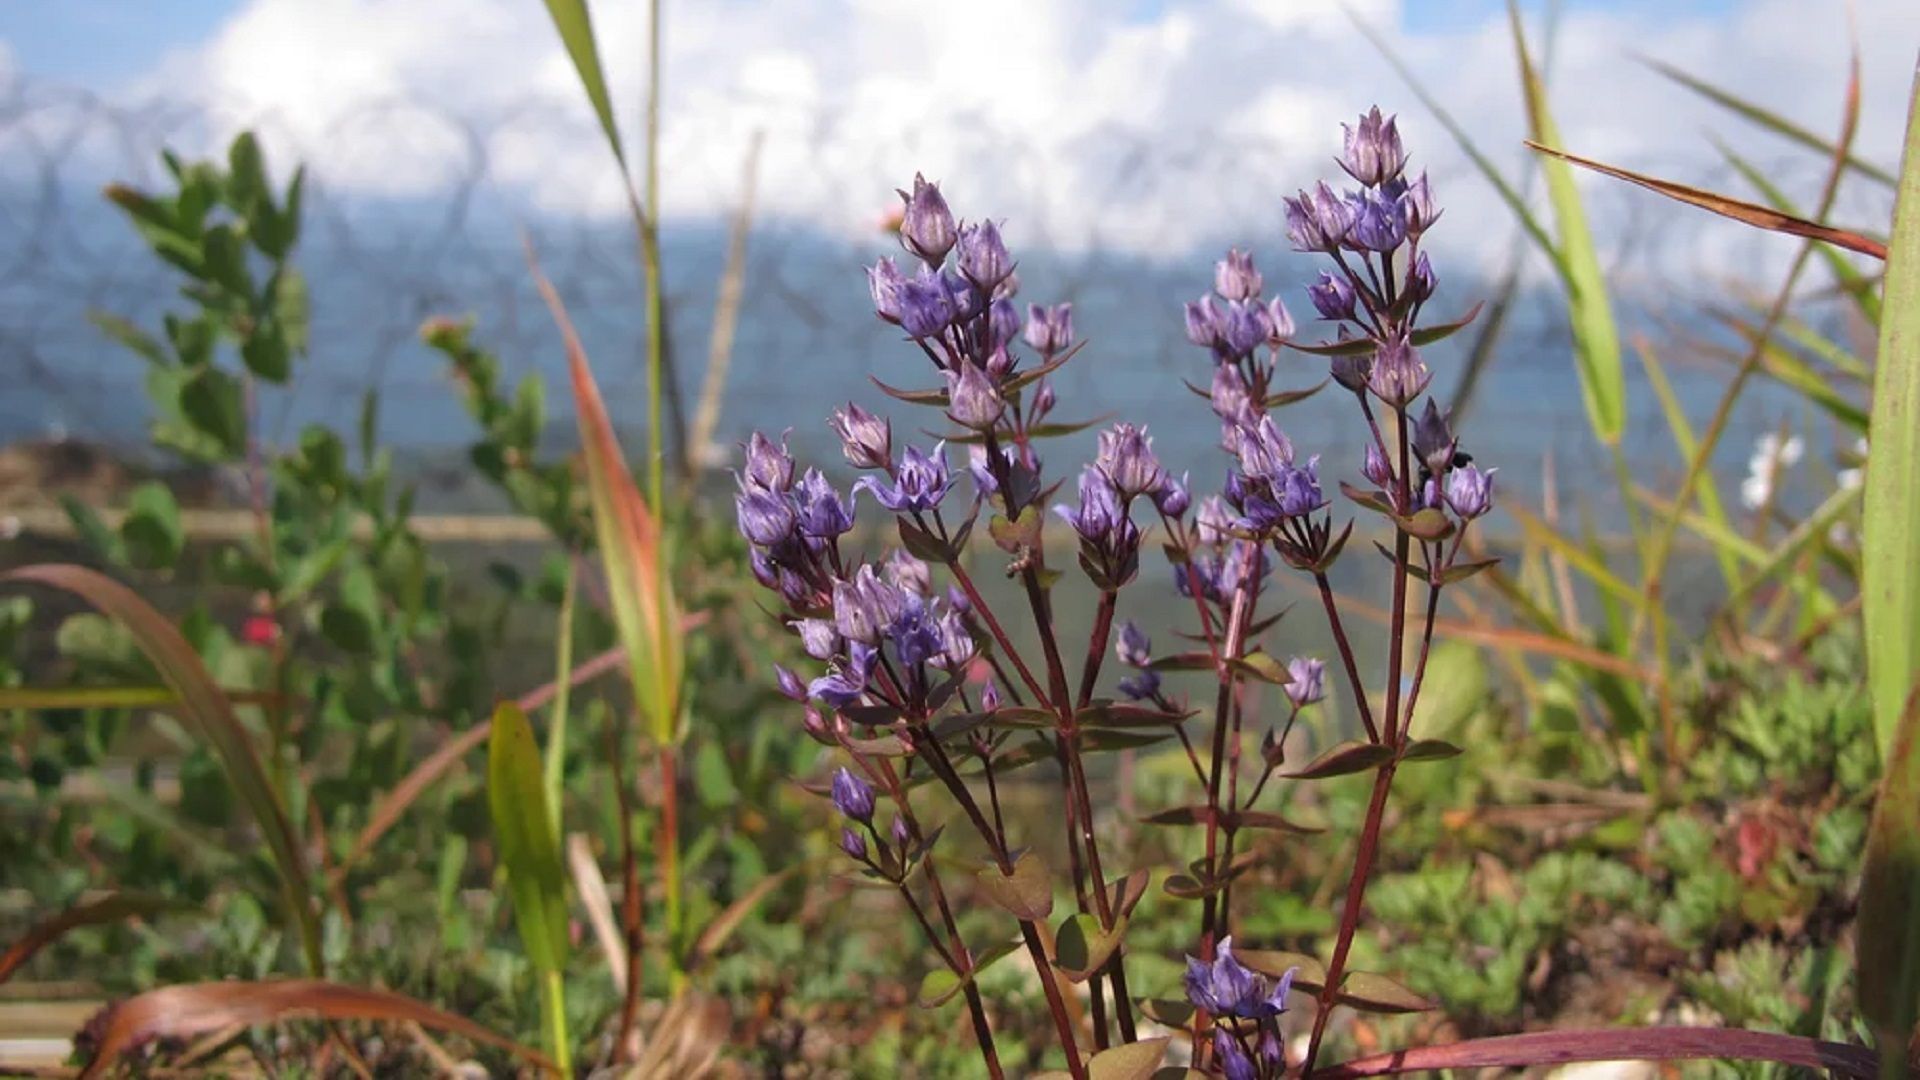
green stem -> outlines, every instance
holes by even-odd
[[[567,1030],[563,976],[561,972],[551,971],[543,974],[540,986],[542,1009],[542,1028],[550,1054],[561,1076],[568,1077],[572,1076],[571,1051]]]
[[[555,827],[556,843],[561,839],[561,799],[571,684],[572,662],[573,614],[577,588],[577,570],[570,558],[557,627],[555,695],[551,707],[549,733],[545,764],[545,781],[550,817]]]

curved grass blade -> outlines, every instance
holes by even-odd
[[[1667,422],[1681,460],[1691,462],[1697,450],[1697,438],[1654,348],[1645,340],[1636,340],[1635,347]],[[1702,515],[1710,527],[1729,535],[1733,533],[1717,490],[1712,483],[1698,485],[1696,495]],[[1737,586],[1739,574],[1736,556],[1726,545],[1715,543],[1714,553],[1729,591]]]
[[[1756,124],[1831,159],[1838,153],[1836,145],[1780,116],[1699,79],[1676,67],[1658,60],[1642,57],[1643,61],[1659,73]],[[1895,177],[1884,169],[1847,151],[1843,159],[1846,167],[1890,188],[1896,185]]]
[[[88,1027],[97,1030],[94,1053],[80,1074],[81,1080],[104,1076],[126,1051],[159,1038],[187,1040],[229,1029],[300,1019],[391,1022],[410,1021],[425,1027],[447,1031],[507,1051],[546,1071],[554,1071],[555,1065],[543,1055],[477,1023],[401,994],[316,980],[224,981],[172,986],[146,992],[108,1006]]]
[[[623,146],[613,112],[605,75],[600,59],[590,13],[585,0],[545,0],[545,6],[574,67],[611,150],[625,173],[626,163]]]
[[[115,892],[91,901],[83,902],[33,926],[0,955],[0,983],[4,983],[39,950],[77,928],[108,924],[136,918],[147,918],[170,911],[193,910],[196,906],[179,899],[127,892]]]
[[[1877,328],[1881,319],[1881,308],[1874,282],[1856,268],[1830,244],[1818,249],[1840,289],[1854,301],[1863,318]],[[1794,203],[1764,172],[1726,146],[1715,143],[1723,158],[1777,210],[1796,217],[1805,217]]]
[[[1608,447],[1617,446],[1626,422],[1626,392],[1618,329],[1612,313],[1598,254],[1570,168],[1563,164],[1545,162],[1542,167],[1559,234],[1560,267],[1568,305],[1583,402],[1597,438]],[[1509,14],[1532,136],[1528,145],[1558,145],[1561,140],[1548,104],[1545,87],[1528,52],[1517,7],[1509,3]]]
[[[39,584],[69,592],[123,625],[170,689],[180,698],[180,713],[192,730],[212,747],[226,775],[262,833],[281,876],[285,901],[300,936],[308,968],[317,974],[324,970],[314,898],[302,845],[291,824],[280,795],[272,785],[251,738],[197,654],[169,620],[126,586],[84,566],[36,563],[0,575],[0,582]]]

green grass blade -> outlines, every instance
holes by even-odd
[[[1883,319],[1879,339],[1872,412],[1872,444],[1866,469],[1863,522],[1863,615],[1868,651],[1868,676],[1877,736],[1884,756],[1891,753],[1898,723],[1920,668],[1920,79],[1916,79],[1908,120],[1902,172],[1886,274]]]
[[[507,879],[519,935],[528,959],[540,978],[543,1026],[549,1051],[565,1075],[571,1075],[561,979],[566,962],[568,942],[564,871],[543,791],[539,751],[525,713],[513,703],[503,703],[495,710],[489,741],[487,794],[495,838]]]
[[[1657,60],[1645,59],[1646,63],[1659,73],[1763,128],[1821,154],[1829,160],[1837,153],[1835,144],[1810,131],[1774,113],[1693,76],[1678,68]],[[1847,168],[1889,187],[1895,186],[1895,177],[1884,169],[1849,152],[1844,160]]]
[[[1862,1011],[1873,1024],[1883,1061],[1882,1076],[1905,1077],[1908,1041],[1920,1009],[1920,830],[1915,823],[1920,820],[1920,695],[1914,695],[1903,709],[1892,749],[1888,754],[1866,845],[1857,930],[1859,949],[1858,992]]]
[[[301,842],[288,817],[282,798],[271,782],[251,738],[197,654],[169,620],[126,586],[90,569],[73,565],[41,564],[22,567],[0,576],[0,582],[39,584],[71,593],[124,626],[171,691],[180,699],[179,713],[198,737],[208,743],[221,762],[226,777],[248,809],[265,840],[281,876],[284,899],[300,937],[307,965],[316,975],[324,970],[315,898]]]
[[[544,771],[546,794],[557,845],[559,841],[562,819],[562,796],[568,723],[570,707],[574,611],[577,595],[578,568],[570,557],[567,561],[567,576],[557,620],[556,642],[555,694],[549,716],[549,734]]]
[[[1730,598],[1729,603],[1742,600],[1760,585],[1785,569],[1812,544],[1826,537],[1831,527],[1850,511],[1861,496],[1860,489],[1838,488],[1774,546]]]
[[[1677,398],[1663,365],[1650,345],[1643,342],[1636,348],[1644,369],[1661,407],[1682,461],[1690,462],[1697,451],[1698,442],[1693,428]],[[1696,496],[1702,515],[1709,527],[1723,534],[1733,535],[1717,490],[1712,483],[1698,485]],[[1739,577],[1737,554],[1727,545],[1714,542],[1714,553],[1729,591],[1737,586]]]
[[[1834,340],[1814,329],[1802,320],[1788,315],[1781,320],[1780,332],[1807,352],[1833,369],[1836,374],[1864,385],[1870,385],[1872,378],[1872,366]]]
[[[545,0],[546,8],[568,54],[610,147],[624,174],[626,163],[623,146],[615,120],[590,14],[586,0]]]
[[[1874,290],[1874,283],[1860,271],[1835,246],[1822,244],[1817,249],[1841,290],[1853,299],[1862,316],[1876,328],[1881,320],[1880,300]],[[1798,217],[1806,216],[1794,202],[1764,172],[1724,145],[1716,144],[1724,158],[1777,210]]]
[[[1603,445],[1616,446],[1624,430],[1626,414],[1624,371],[1617,326],[1613,317],[1598,254],[1569,164],[1549,157],[1542,162],[1550,202],[1558,226],[1560,259],[1583,401],[1591,426]],[[1509,13],[1533,142],[1558,148],[1561,140],[1547,100],[1545,88],[1529,56],[1517,8],[1509,4]]]

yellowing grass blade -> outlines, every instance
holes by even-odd
[[[286,902],[300,936],[308,967],[317,974],[323,968],[318,925],[303,848],[249,734],[197,654],[169,620],[126,586],[89,568],[61,563],[24,566],[0,576],[0,581],[38,584],[70,592],[125,627],[179,702],[176,711],[215,752],[229,781],[248,809],[267,844],[281,876]]]
[[[1560,263],[1569,311],[1583,401],[1596,436],[1607,446],[1617,446],[1626,422],[1626,396],[1621,348],[1597,252],[1570,168],[1549,160],[1543,167],[1548,193],[1558,227]],[[1534,144],[1556,145],[1561,141],[1547,101],[1545,87],[1528,53],[1517,9],[1510,4],[1509,13]]]
[[[673,743],[677,729],[683,662],[677,603],[664,565],[661,530],[632,478],[586,355],[556,290],[535,267],[533,276],[565,340],[599,550],[617,627],[627,651],[634,690],[656,744]]]
[[[1863,517],[1862,586],[1870,694],[1883,761],[1892,749],[1895,731],[1920,670],[1920,81],[1917,77],[1910,111],[1886,282],[1871,414],[1871,446],[1866,467]]]

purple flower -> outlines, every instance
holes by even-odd
[[[1273,484],[1274,497],[1282,517],[1297,517],[1312,513],[1328,504],[1320,486],[1317,476],[1318,455],[1314,455],[1301,467],[1287,467]]]
[[[1270,327],[1268,344],[1277,346],[1291,339],[1295,333],[1296,329],[1293,318],[1280,297],[1276,296],[1267,302],[1266,309]]]
[[[1213,1040],[1216,1063],[1226,1080],[1257,1080],[1258,1074],[1255,1066],[1234,1034],[1223,1026],[1216,1026],[1213,1031]]]
[[[1406,292],[1417,303],[1427,301],[1437,290],[1437,280],[1427,253],[1422,251],[1416,257],[1407,277]]]
[[[1417,239],[1438,220],[1443,211],[1437,207],[1425,172],[1424,171],[1399,195],[1398,202],[1408,235]]]
[[[1241,470],[1247,479],[1277,482],[1283,473],[1292,466],[1295,452],[1290,441],[1278,427],[1270,414],[1262,414],[1256,423],[1240,426],[1237,449]]]
[[[1452,470],[1446,478],[1445,497],[1447,505],[1461,518],[1470,520],[1485,514],[1491,509],[1493,493],[1493,477],[1497,469],[1481,472],[1476,466],[1469,464],[1462,468]]]
[[[1353,223],[1346,237],[1346,245],[1356,251],[1386,253],[1396,249],[1407,239],[1406,223],[1400,206],[1395,200],[1380,192],[1362,192],[1352,197]]]
[[[1121,694],[1134,701],[1151,700],[1157,696],[1161,683],[1161,677],[1158,672],[1142,669],[1119,680],[1117,688]]]
[[[796,464],[786,449],[786,438],[785,434],[777,447],[763,432],[754,431],[746,445],[744,474],[747,481],[764,491],[783,492],[790,488]]]
[[[897,292],[901,325],[912,338],[919,339],[938,336],[956,319],[955,305],[947,284],[938,277],[923,271],[921,275],[904,283]]]
[[[903,816],[896,813],[892,820],[889,832],[894,845],[899,848],[904,849],[910,837],[908,826]]]
[[[930,453],[909,445],[904,452],[901,463],[891,480],[873,476],[861,478],[855,485],[856,489],[865,489],[887,509],[896,513],[929,510],[940,503],[955,481],[949,472],[944,457],[944,442],[935,445]]]
[[[1237,427],[1250,421],[1252,415],[1251,404],[1251,393],[1236,364],[1220,364],[1215,367],[1210,396],[1212,410],[1228,427]]]
[[[1252,1020],[1268,1020],[1284,1012],[1295,969],[1290,969],[1270,985],[1267,979],[1241,964],[1233,954],[1231,936],[1222,937],[1211,965],[1189,956],[1185,985],[1189,1002],[1215,1016],[1228,1016]]]
[[[850,402],[845,409],[835,410],[829,423],[842,442],[843,454],[849,463],[860,469],[886,469],[891,463],[891,431],[890,422]]]
[[[981,711],[990,713],[996,711],[1001,707],[1002,699],[996,683],[988,681],[981,691]]]
[[[844,708],[857,702],[864,693],[878,659],[878,651],[870,645],[855,641],[849,647],[847,658],[824,675],[813,680],[808,687],[809,696],[827,703],[835,708]]]
[[[1246,356],[1271,337],[1273,326],[1265,306],[1254,300],[1230,300],[1220,320],[1219,346],[1229,359]]]
[[[1404,340],[1396,339],[1382,344],[1375,354],[1368,378],[1368,388],[1383,402],[1396,408],[1405,406],[1424,391],[1431,379],[1431,373],[1420,359],[1416,350]]]
[[[1305,657],[1296,657],[1288,661],[1287,667],[1290,679],[1285,688],[1286,695],[1297,709],[1324,699],[1324,662],[1318,659]]]
[[[1152,441],[1144,428],[1122,422],[1098,435],[1096,465],[1106,476],[1123,500],[1159,491],[1166,483],[1166,472],[1152,451]]]
[[[1326,320],[1349,320],[1355,317],[1356,295],[1351,285],[1342,277],[1338,277],[1326,271],[1321,271],[1315,284],[1308,287],[1309,298],[1318,313]]]
[[[1235,301],[1258,297],[1262,290],[1263,280],[1253,263],[1251,253],[1234,248],[1215,267],[1215,290],[1224,300]]]
[[[738,526],[743,535],[756,545],[769,547],[790,536],[795,529],[796,520],[792,505],[787,497],[747,483],[736,497],[736,513]]]
[[[927,183],[920,174],[916,174],[911,195],[905,191],[899,191],[905,205],[900,230],[901,239],[905,249],[931,266],[938,267],[956,242],[956,231],[953,217],[936,183]]]
[[[1007,347],[1020,332],[1022,324],[1016,308],[1012,301],[1005,299],[996,299],[989,306],[989,327],[992,351],[996,353],[1007,353]],[[1010,367],[1012,354],[1008,354]]]
[[[1004,411],[1005,402],[995,385],[979,367],[967,360],[962,360],[946,373],[949,401],[948,414],[956,423],[977,431],[984,431],[992,428]]]
[[[1071,344],[1073,335],[1072,318],[1072,304],[1062,303],[1049,307],[1033,304],[1029,305],[1024,337],[1028,345],[1044,356],[1050,356],[1065,350]]]
[[[960,670],[975,654],[974,642],[963,620],[957,612],[949,610],[940,616],[935,625],[939,643],[937,654],[930,659],[933,665],[949,672]]]
[[[1127,519],[1118,494],[1106,474],[1096,467],[1090,466],[1081,472],[1078,483],[1079,501],[1077,509],[1061,503],[1054,507],[1055,513],[1068,523],[1082,539],[1097,545],[1103,544],[1120,532]]]
[[[1129,666],[1145,668],[1151,661],[1151,640],[1135,621],[1129,619],[1123,625],[1116,639],[1115,648],[1116,657],[1123,663]]]
[[[901,663],[910,668],[926,662],[941,654],[942,641],[936,621],[924,600],[916,595],[904,594],[904,602],[899,615],[890,626],[889,638]]]
[[[1338,355],[1331,358],[1329,372],[1334,381],[1346,389],[1357,394],[1363,394],[1367,386],[1367,381],[1372,369],[1372,355],[1363,353],[1356,355]],[[1346,335],[1342,333],[1341,338],[1345,339]]]
[[[896,586],[877,577],[870,564],[862,564],[851,580],[839,580],[834,583],[832,598],[835,628],[844,637],[853,642],[874,646],[890,631],[906,610],[909,595]]]
[[[893,549],[884,560],[882,571],[887,581],[901,590],[925,597],[931,594],[931,573],[927,564],[904,549]]]
[[[858,861],[864,862],[868,861],[868,847],[864,836],[849,826],[842,829],[840,844],[841,849],[851,857]]]
[[[1370,187],[1377,186],[1398,176],[1404,168],[1407,156],[1400,139],[1394,117],[1383,117],[1377,106],[1360,117],[1357,127],[1342,125],[1345,131],[1344,150],[1338,162],[1355,180]]]
[[[824,619],[799,619],[790,624],[800,636],[804,649],[810,657],[820,660],[830,660],[839,653],[842,641],[832,622]]]
[[[1038,421],[1053,411],[1057,403],[1057,396],[1050,379],[1043,379],[1036,388],[1031,410],[1031,416],[1034,421]]]
[[[1217,545],[1228,539],[1233,518],[1222,499],[1216,495],[1209,495],[1202,500],[1195,519],[1200,542],[1211,545]]]
[[[979,315],[988,298],[985,293],[975,288],[970,281],[960,274],[950,269],[940,272],[936,277],[947,292],[955,321],[964,323],[969,322]]]
[[[1210,295],[1197,301],[1186,303],[1184,310],[1186,334],[1190,342],[1196,345],[1209,348],[1215,347],[1220,342],[1219,313]]]
[[[1296,197],[1284,199],[1288,235],[1296,251],[1331,253],[1341,245],[1351,224],[1349,205],[1322,181],[1312,193],[1301,189]]]
[[[799,531],[805,536],[818,539],[833,539],[852,529],[854,519],[851,501],[842,498],[819,470],[810,467],[794,490],[793,497]]]
[[[804,702],[808,698],[807,687],[793,671],[782,665],[774,664],[777,687],[783,695],[795,701]]]
[[[998,228],[990,219],[960,229],[958,237],[957,261],[961,273],[984,292],[990,294],[1012,272],[1012,261]]]
[[[883,257],[867,271],[872,298],[877,314],[887,322],[898,324],[901,316],[900,292],[907,280],[898,270],[890,257]]]
[[[971,601],[963,590],[957,584],[949,584],[946,594],[948,605],[954,611],[964,614],[971,610]]]
[[[1167,518],[1176,519],[1182,516],[1190,506],[1190,493],[1187,481],[1189,475],[1184,473],[1177,481],[1168,474],[1162,487],[1153,494],[1153,500],[1158,511]]]
[[[1365,455],[1361,474],[1379,489],[1391,490],[1394,477],[1392,467],[1376,442],[1369,442],[1365,449]]]
[[[1424,410],[1413,426],[1411,434],[1412,447],[1416,455],[1431,473],[1437,476],[1447,471],[1451,466],[1457,443],[1445,418],[1441,413],[1435,401],[1430,397],[1426,402]]]
[[[874,811],[875,805],[875,795],[872,786],[843,766],[834,773],[831,783],[832,802],[841,813],[852,820],[870,824]]]

